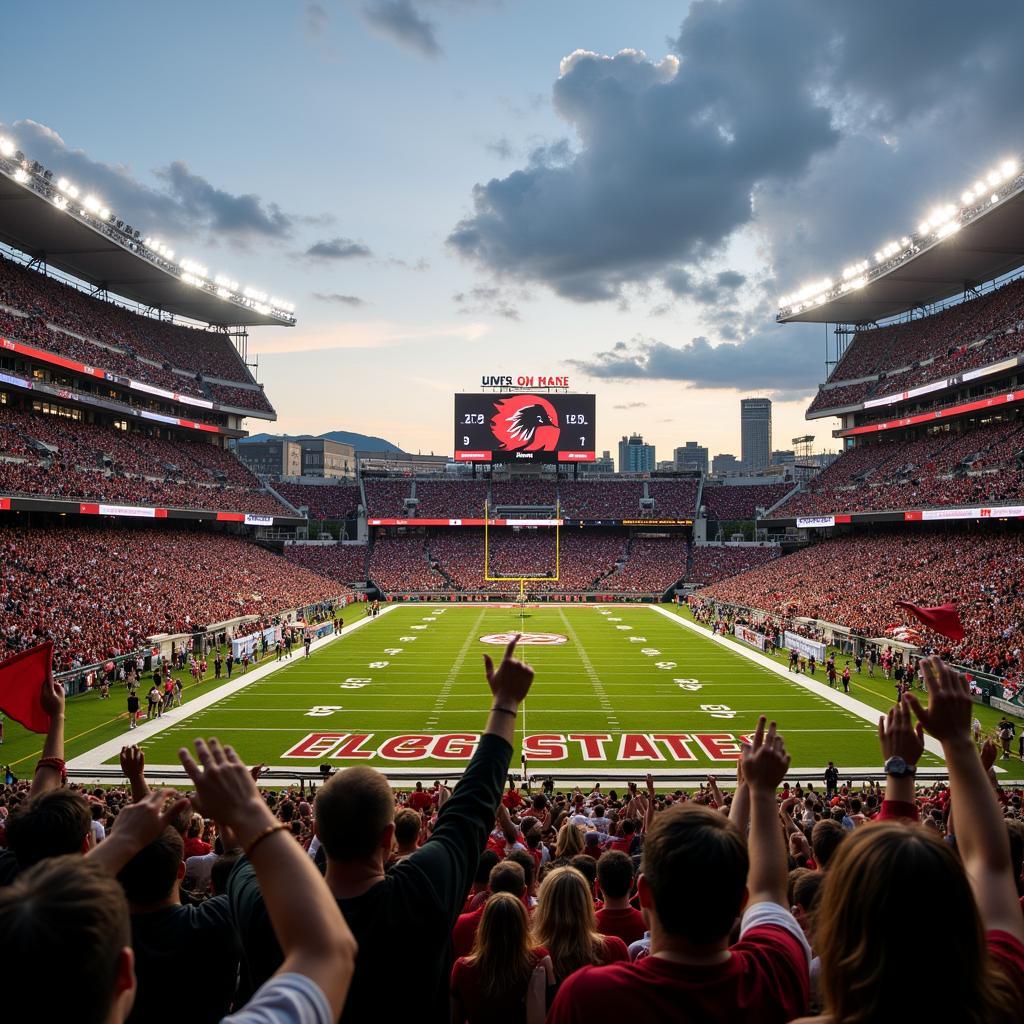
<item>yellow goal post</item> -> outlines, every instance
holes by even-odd
[[[560,580],[560,531],[561,521],[560,506],[556,504],[554,520],[537,520],[509,521],[502,528],[512,529],[517,525],[528,527],[535,526],[555,526],[555,576],[517,575],[492,575],[490,568],[490,538],[491,520],[488,501],[484,502],[484,529],[485,551],[484,578],[487,582],[506,582],[519,584],[519,600],[525,600],[525,592],[526,584],[532,582],[556,582]]]

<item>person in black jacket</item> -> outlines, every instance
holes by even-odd
[[[450,1020],[448,985],[452,966],[451,933],[473,881],[477,863],[492,828],[508,771],[519,705],[531,687],[534,670],[513,657],[518,635],[509,645],[497,670],[485,654],[485,672],[493,697],[485,731],[460,783],[441,809],[431,838],[418,850],[385,872],[393,841],[395,807],[393,794],[385,776],[363,765],[337,773],[319,791],[314,808],[317,834],[327,857],[326,881],[359,945],[356,970],[341,1021],[353,1024],[387,1018],[387,1005],[397,994],[417,995],[416,1020],[441,1024]],[[253,869],[243,857],[229,876],[227,892],[243,951],[243,990],[253,991],[277,969],[280,959]]]

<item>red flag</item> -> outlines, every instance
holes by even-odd
[[[896,606],[904,608],[911,612],[917,619],[934,631],[955,642],[964,639],[965,631],[955,604],[949,603],[935,607],[928,607],[918,606],[908,602],[896,602]]]
[[[0,710],[29,730],[38,733],[48,733],[51,717],[43,710],[40,700],[40,695],[43,684],[49,677],[52,663],[53,642],[47,642],[34,648],[19,653],[0,663]]]

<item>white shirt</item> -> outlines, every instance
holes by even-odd
[[[219,855],[211,850],[207,855],[198,855],[187,858],[185,862],[185,873],[182,886],[187,890],[193,892],[205,892],[209,885],[213,865],[217,860]]]
[[[304,975],[293,973],[285,973],[272,977],[260,987],[249,1002],[239,1011],[223,1019],[222,1024],[335,1024],[324,992],[313,981]]]

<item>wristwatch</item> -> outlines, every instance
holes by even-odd
[[[896,755],[887,759],[884,765],[884,770],[886,775],[896,778],[911,777],[916,775],[916,767],[907,763],[902,757]]]

